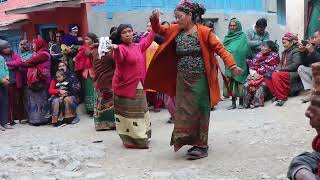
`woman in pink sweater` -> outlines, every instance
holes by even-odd
[[[113,45],[113,56],[116,66],[115,73],[113,78],[112,87],[114,91],[114,106],[116,121],[116,128],[125,147],[130,148],[144,149],[148,148],[149,140],[151,136],[151,126],[149,113],[145,94],[143,87],[146,72],[145,71],[145,63],[144,52],[151,44],[155,36],[154,32],[151,33],[139,43],[133,43],[133,30],[131,25],[127,24],[122,24],[117,28],[116,39],[114,43],[119,45]]]

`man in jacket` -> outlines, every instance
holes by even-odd
[[[298,69],[298,73],[302,81],[304,88],[304,90],[308,91],[311,89],[312,85],[312,81],[311,64],[315,63],[316,62],[320,62],[320,29],[315,32],[313,36],[306,45],[301,44],[299,45],[299,49],[301,53],[302,58],[302,64],[304,65],[300,65]],[[307,96],[309,97],[302,99],[304,103],[309,101],[311,97]]]

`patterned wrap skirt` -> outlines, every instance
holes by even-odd
[[[76,97],[74,96],[69,96],[62,98],[58,97],[54,97],[51,102],[52,119],[52,123],[54,123],[58,122],[58,120],[59,116],[63,116],[63,118],[75,118],[77,115],[76,110],[78,105],[78,101]]]
[[[206,76],[204,73],[190,74],[192,73],[185,73],[179,70],[177,76],[176,97],[176,111],[174,123],[174,129],[172,134],[171,143],[174,147],[174,151],[178,151],[182,146],[187,145],[203,147],[208,147],[208,134],[210,115],[210,95],[209,88]]]
[[[115,120],[114,112],[113,99],[113,94],[112,90],[98,90],[97,88],[96,92],[97,94],[96,103],[94,116],[95,130],[99,131],[104,130],[116,129]]]
[[[114,94],[114,106],[116,121],[116,128],[119,135],[125,147],[130,148],[143,149],[148,148],[149,142],[149,138],[151,138],[151,127],[150,116],[148,108],[147,103],[145,92],[142,88],[139,88],[140,84],[136,92],[136,98],[132,99],[125,97],[121,97]]]
[[[94,112],[95,100],[95,92],[93,80],[89,75],[87,78],[88,79],[82,78],[84,89],[84,99],[85,107],[87,112]]]
[[[49,108],[48,101],[48,93],[47,89],[36,91],[29,89],[28,88],[27,98],[27,102],[29,119],[29,123],[33,125],[40,125],[44,124],[48,122],[48,119],[45,118],[46,113],[47,113]]]

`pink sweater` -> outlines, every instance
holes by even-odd
[[[146,37],[142,39],[140,43],[120,44],[118,48],[113,51],[113,58],[115,62],[116,66],[115,72],[112,83],[112,87],[116,95],[125,97],[130,98],[135,98],[136,93],[136,89],[140,80],[144,83],[146,72],[145,64],[146,64],[144,56],[144,51],[150,46],[154,39],[156,33],[152,32]]]

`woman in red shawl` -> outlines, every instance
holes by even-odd
[[[282,39],[282,42],[285,49],[283,52],[281,60],[278,66],[276,71],[270,76],[265,78],[266,85],[271,92],[273,96],[273,102],[277,101],[276,102],[275,106],[283,106],[285,102],[288,98],[290,94],[295,94],[303,88],[300,78],[297,72],[298,67],[301,63],[301,58],[299,50],[297,44],[298,38],[295,34],[291,33],[286,33]]]
[[[49,108],[47,103],[48,95],[48,89],[51,78],[51,72],[50,74],[51,66],[51,57],[49,52],[47,43],[40,37],[39,37],[33,41],[33,48],[35,52],[33,56],[26,61],[17,61],[8,63],[8,66],[17,67],[24,67],[28,68],[27,77],[28,92],[27,93],[27,103],[28,109],[29,123],[36,126],[45,124],[49,121],[45,118],[45,116]]]
[[[90,46],[95,43],[98,43],[98,37],[93,33],[88,33],[86,38],[85,36],[85,44],[80,47],[78,51],[78,53],[75,58],[75,71],[79,74],[81,74],[82,87],[84,92],[84,100],[87,113],[89,116],[93,116],[94,110],[95,98],[94,83],[93,85],[94,72],[92,60],[87,56],[86,55],[86,51],[90,50]]]

